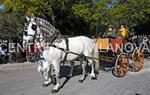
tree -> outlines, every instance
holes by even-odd
[[[4,9],[0,17],[0,19],[2,23],[4,19],[7,20],[11,20],[7,22],[9,22],[13,24],[9,24],[11,28],[9,29],[5,28],[5,31],[9,31],[10,33],[14,34],[18,37],[20,36],[23,30],[23,26],[25,21],[25,15],[29,16],[33,13],[37,16],[41,17],[48,20],[49,21],[64,34],[75,35],[88,35],[101,34],[106,31],[106,27],[110,24],[116,25],[115,26],[117,30],[119,26],[122,23],[126,24],[130,30],[140,24],[144,23],[148,23],[150,20],[150,0],[0,0],[0,2],[4,5]],[[7,16],[8,14],[11,19],[6,18]],[[1,27],[5,27],[3,23],[0,26]],[[4,29],[0,28],[3,29],[0,31],[4,31]],[[9,32],[4,32],[7,33]]]
[[[15,37],[19,38],[22,35],[23,27],[25,21],[25,17],[26,15],[28,16],[32,14],[33,13],[37,15],[38,16],[45,17],[45,15],[49,15],[49,12],[51,16],[51,6],[50,8],[48,2],[44,1],[46,0],[2,0],[1,2],[3,3],[4,7],[4,9],[1,16],[1,21],[2,23],[6,23],[8,24],[1,24],[1,27],[3,27],[1,31],[2,31],[6,34],[5,35],[9,34],[10,35],[14,38]],[[9,19],[7,17],[8,15]],[[8,21],[9,23],[7,23]],[[46,14],[43,14],[44,13]]]
[[[59,29],[65,34],[73,34],[82,33],[77,31],[79,31],[78,29],[84,30],[86,28],[83,28],[79,27],[87,24],[83,24],[81,20],[80,22],[80,18],[76,18],[73,14],[71,8],[74,3],[78,3],[81,1],[79,0],[72,1],[68,0],[2,0],[3,3],[5,7],[4,9],[4,13],[8,13],[12,15],[15,19],[16,17],[16,23],[17,21],[18,25],[23,25],[18,27],[22,28],[25,21],[25,17],[26,15],[29,16],[33,13],[37,16],[47,19],[49,21]],[[89,0],[84,0],[87,1]]]

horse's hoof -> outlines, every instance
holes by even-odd
[[[58,92],[59,91],[54,89],[51,91],[53,94]]]
[[[97,77],[91,77],[92,80],[97,80]]]
[[[45,87],[49,86],[51,83],[47,84],[44,83],[42,86]]]
[[[47,87],[48,85],[47,84],[43,84],[42,87]]]
[[[82,83],[84,81],[80,79],[79,82]]]

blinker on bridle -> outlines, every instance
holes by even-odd
[[[37,25],[32,24],[32,27],[31,28],[35,31],[37,31]]]
[[[24,35],[27,36],[32,36],[33,38],[33,43],[36,38],[37,34],[37,25],[36,25],[32,23],[32,24],[31,28],[35,31],[34,35],[28,34],[28,31],[26,29]],[[28,23],[25,25],[29,25],[29,21]]]

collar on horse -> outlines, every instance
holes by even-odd
[[[48,46],[51,46],[60,50],[64,51],[65,53],[65,55],[62,61],[60,62],[63,63],[66,61],[67,56],[69,52],[68,53],[69,49],[69,42],[68,37],[64,36],[63,35],[63,39],[64,39],[66,44],[66,48],[62,48],[58,47],[52,43],[54,42],[58,39],[58,35],[56,36],[54,36],[50,42],[50,45]]]

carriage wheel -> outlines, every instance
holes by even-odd
[[[127,76],[128,70],[128,58],[126,54],[120,54],[117,59],[116,62],[115,67],[112,71],[113,75],[115,75],[115,76],[120,78],[125,76],[126,74]]]
[[[138,72],[139,71],[143,68],[144,60],[144,52],[143,52],[139,49],[135,49],[135,51],[133,53],[133,59],[132,64],[134,72]]]

